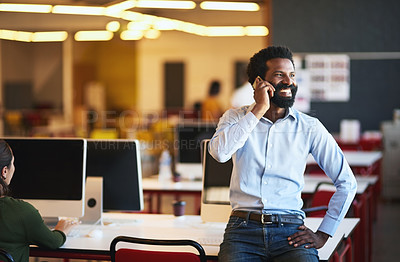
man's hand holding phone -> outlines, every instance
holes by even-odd
[[[263,116],[270,107],[270,97],[273,97],[275,89],[268,81],[265,81],[259,76],[258,75],[253,84],[254,94],[254,99],[256,103],[252,111],[252,112],[259,120]]]

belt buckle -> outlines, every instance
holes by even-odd
[[[274,222],[270,221],[265,222],[264,220],[264,216],[272,216],[272,214],[261,214],[261,223],[264,224],[271,224]]]

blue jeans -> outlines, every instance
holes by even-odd
[[[317,250],[314,248],[307,249],[303,246],[295,247],[289,245],[287,238],[291,235],[298,231],[299,225],[291,224],[273,224],[263,225],[258,222],[237,217],[231,216],[225,230],[224,239],[220,247],[220,251],[218,257],[220,262],[250,262],[260,261],[289,262],[293,261],[300,262],[312,262],[319,261]]]

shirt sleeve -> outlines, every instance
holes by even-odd
[[[26,204],[23,217],[20,219],[23,219],[23,224],[25,228],[25,232],[27,232],[27,243],[37,245],[40,247],[54,249],[58,248],[64,244],[66,240],[66,236],[62,231],[54,230],[50,230],[44,223],[43,219],[38,211],[33,206],[26,202]]]
[[[211,139],[209,146],[209,152],[217,161],[221,162],[225,162],[229,160],[236,151],[244,145],[249,136],[251,132],[255,127],[259,121],[253,113],[249,112],[245,115],[245,107],[238,109],[231,109],[226,112],[221,118],[218,124],[215,135]]]
[[[345,216],[351,205],[356,193],[357,185],[354,175],[342,151],[332,136],[318,120],[314,133],[314,138],[311,149],[311,153],[318,164],[324,171],[326,175],[330,178],[336,187],[336,191],[330,200],[326,214],[318,230],[333,236],[336,231],[338,226]]]

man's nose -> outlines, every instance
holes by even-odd
[[[293,80],[288,76],[285,76],[282,81],[282,83],[286,85],[290,85],[293,84]]]

